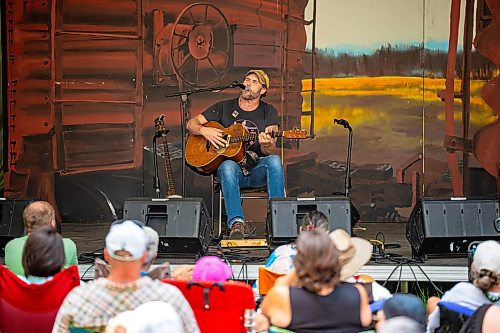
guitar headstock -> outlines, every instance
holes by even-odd
[[[307,135],[307,131],[297,128],[292,128],[294,129],[290,130],[283,131],[283,137],[287,138],[288,139],[306,139],[310,137]]]
[[[165,117],[162,113],[162,115],[154,120],[155,125],[154,125],[159,135],[167,134],[169,131],[170,130],[166,129],[164,119]]]

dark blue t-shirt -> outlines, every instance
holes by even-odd
[[[202,114],[208,121],[214,121],[220,123],[223,127],[228,127],[236,123],[240,123],[245,127],[249,134],[259,134],[260,132],[264,132],[266,127],[274,125],[279,125],[280,121],[276,109],[271,105],[265,102],[261,101],[257,109],[250,111],[243,110],[239,107],[238,98],[227,100],[216,103],[205,110]],[[251,141],[246,145],[246,149],[254,152],[260,157],[265,156],[261,151],[259,143],[257,139],[255,142]]]

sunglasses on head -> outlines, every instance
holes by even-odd
[[[138,220],[130,219],[120,219],[113,222],[112,222],[111,226],[122,224],[128,221],[133,223],[141,228],[144,228],[145,226],[146,225],[142,222]]]

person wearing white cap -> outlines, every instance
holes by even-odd
[[[478,309],[481,305],[493,303],[500,306],[500,244],[492,239],[479,244],[474,254],[470,273],[471,283],[467,282],[461,282],[445,293],[440,300],[457,304],[468,308],[474,310]],[[437,306],[429,316],[427,332],[434,332],[440,325],[440,310]],[[437,300],[432,303],[436,304]]]
[[[284,197],[284,177],[281,158],[275,154],[276,140],[269,133],[278,131],[280,121],[276,109],[271,105],[261,100],[270,87],[270,81],[268,76],[262,69],[252,69],[247,72],[241,85],[242,90],[239,97],[219,102],[211,106],[203,112],[190,119],[186,126],[192,135],[202,135],[216,150],[227,145],[221,129],[205,126],[208,121],[216,122],[226,128],[236,123],[243,125],[249,134],[258,135],[258,140],[248,142],[245,147],[246,153],[244,160],[239,164],[229,159],[221,163],[217,170],[217,174],[221,184],[227,216],[227,224],[230,230],[229,239],[240,239],[245,237],[245,220],[240,199],[240,188],[256,188],[267,185],[269,198],[278,197]]]
[[[146,276],[141,277],[141,271],[147,256],[147,239],[142,222],[134,220],[119,220],[112,224],[105,241],[104,255],[110,266],[109,275],[105,278],[100,278],[76,288],[69,293],[58,312],[52,332],[70,332],[70,328],[79,328],[92,331],[103,332],[109,320],[121,312],[132,310],[144,303],[154,301],[162,301],[172,305],[179,315],[182,321],[183,332],[199,332],[193,312],[185,298],[177,288]]]

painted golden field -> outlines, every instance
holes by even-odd
[[[383,107],[382,98],[386,97],[403,100],[415,106],[420,106],[423,117],[426,107],[430,106],[443,108],[436,119],[442,121],[444,120],[444,104],[438,96],[438,91],[445,89],[445,79],[436,79],[416,77],[368,77],[316,79],[316,123],[319,133],[327,126],[331,119],[341,117],[348,117],[352,124],[362,124],[373,120],[373,114],[374,108]],[[486,105],[481,97],[481,89],[485,82],[477,80],[471,82],[471,124],[483,126],[496,120],[496,114]],[[339,105],[336,100],[346,100],[340,97],[348,97],[354,100],[365,97],[375,97],[371,100],[376,101],[377,97],[381,97],[380,103],[373,104],[359,105],[353,101],[354,106],[350,109],[348,104]],[[310,93],[304,93],[303,110],[310,110]],[[302,80],[303,90],[311,90],[311,80]],[[455,118],[460,119],[461,115],[460,102],[456,99],[456,111]],[[461,81],[455,80],[455,91],[460,91]],[[308,126],[306,117],[303,126]],[[389,116],[380,110],[384,117]]]
[[[433,147],[440,153],[444,134],[444,104],[438,96],[438,91],[445,89],[445,79],[438,79],[415,77],[356,77],[352,78],[332,78],[316,79],[315,110],[315,131],[319,139],[305,144],[305,148],[313,149],[325,157],[332,158],[339,153],[338,147],[334,147],[328,137],[345,136],[346,132],[340,127],[333,124],[333,118],[343,118],[349,121],[354,130],[355,142],[352,157],[360,162],[374,163],[391,162],[396,164],[414,153],[422,151],[423,145]],[[481,97],[481,89],[485,81],[471,81],[471,102],[470,137],[472,137],[477,129],[496,120],[497,116],[484,102]],[[461,136],[461,100],[455,99],[456,134]],[[303,93],[303,110],[310,110],[310,93]],[[303,90],[311,90],[311,80],[303,80]],[[303,117],[302,128],[309,128],[309,117]],[[460,80],[455,80],[455,92],[460,91]]]

